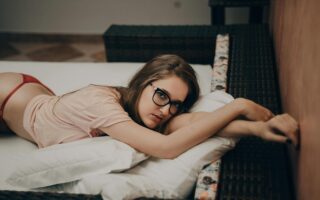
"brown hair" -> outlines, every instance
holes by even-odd
[[[188,86],[189,90],[186,98],[183,104],[184,106],[184,111],[188,111],[198,98],[200,90],[199,87],[195,71],[185,60],[180,57],[176,55],[161,55],[152,59],[145,64],[133,77],[129,83],[127,88],[117,87],[117,90],[121,93],[121,98],[120,102],[131,118],[136,122],[143,125],[142,121],[138,113],[138,103],[141,95],[143,91],[146,86],[154,81],[168,77],[174,75],[178,77],[185,82]]]

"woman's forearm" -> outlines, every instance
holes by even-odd
[[[262,122],[243,120],[239,119],[235,119],[229,123],[224,127],[212,135],[217,135],[223,137],[228,137],[239,138],[244,136],[257,135],[257,126]],[[209,116],[211,114],[208,112],[196,112],[192,113],[188,113],[180,116],[174,121],[168,125],[167,133],[165,134],[169,134],[177,130],[182,127],[186,126],[191,123],[205,118]]]
[[[204,141],[221,130],[220,134],[229,135],[237,133],[232,131],[239,131],[237,135],[246,134],[248,131],[243,121],[240,124],[242,128],[239,129],[239,123],[235,123],[228,127],[227,126],[229,123],[235,120],[240,116],[259,121],[266,118],[270,115],[269,111],[250,102],[249,105],[243,99],[237,99],[210,113],[187,114],[183,114],[175,117],[168,123],[168,127],[166,131],[167,135],[163,135],[139,125],[132,121],[123,122],[107,127],[101,127],[100,129],[112,137],[127,144],[140,151],[153,156],[161,158],[174,158],[194,146]],[[253,130],[252,133],[256,133]]]
[[[243,110],[241,106],[239,105],[237,101],[234,101],[214,111],[209,113],[205,116],[193,119],[196,120],[191,122],[186,125],[172,132],[168,137],[165,147],[170,153],[169,157],[175,157],[180,154],[186,150],[210,137],[226,126],[228,124],[242,114]]]
[[[123,122],[107,127],[98,128],[113,138],[125,143],[142,152],[156,157],[170,159],[174,158],[196,145],[206,140],[239,116],[243,114],[243,107],[236,100],[214,111],[209,113],[205,116],[192,119],[195,121],[190,121],[186,120],[191,115],[186,115],[187,118],[177,116],[177,119],[182,123],[179,123],[180,128],[175,129],[171,129],[169,135],[163,135],[139,125],[132,121]],[[176,124],[174,120],[170,123]]]
[[[257,126],[262,122],[257,121],[253,121],[237,119],[235,119],[229,123],[224,127],[213,135],[217,135],[222,137],[226,137],[239,138],[245,136],[257,136]],[[189,122],[195,121],[200,120],[207,117],[210,113],[208,112],[200,112],[196,113],[190,113]],[[186,125],[188,122],[186,121],[185,121]],[[182,125],[181,123],[180,126]]]
[[[223,137],[236,138],[240,138],[244,136],[258,136],[258,129],[257,131],[258,126],[263,122],[257,121],[238,120],[235,120],[231,122],[226,126],[216,133],[216,135]]]

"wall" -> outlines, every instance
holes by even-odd
[[[100,34],[104,32],[112,23],[129,24],[210,24],[210,10],[207,0],[115,0],[0,0],[0,31],[9,32],[23,32],[46,33],[67,33]]]
[[[192,25],[210,25],[211,11],[208,5],[208,0],[118,0],[0,0],[0,32],[44,33],[101,34],[113,23],[122,24],[138,24],[171,25],[183,24]],[[246,6],[241,8],[226,8],[226,24],[245,23],[248,21],[248,14],[249,10]]]
[[[301,147],[299,152],[294,149],[289,149],[292,155],[294,166],[295,181],[297,189],[297,198],[303,200],[316,200],[320,199],[320,192],[319,188],[320,180],[320,100],[320,14],[320,0],[280,0],[282,1],[273,0],[271,8],[271,29],[274,39],[278,69],[283,108],[285,112],[292,114],[300,122]]]

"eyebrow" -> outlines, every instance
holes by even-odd
[[[168,95],[171,101],[171,102],[176,103],[183,103],[183,101],[179,100],[172,100],[171,97],[170,93],[166,90],[162,88],[157,87],[162,91],[167,95]]]

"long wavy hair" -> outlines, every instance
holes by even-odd
[[[178,77],[188,85],[188,93],[186,98],[183,104],[184,109],[182,112],[187,112],[198,99],[200,90],[199,87],[196,74],[194,70],[185,60],[180,57],[176,55],[161,55],[152,59],[145,64],[133,77],[126,88],[122,87],[115,87],[120,92],[121,96],[120,102],[125,110],[134,121],[142,125],[144,125],[138,113],[138,105],[140,97],[144,89],[151,83],[157,80],[162,79],[174,75]]]

